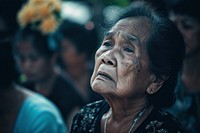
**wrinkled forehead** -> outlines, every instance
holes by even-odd
[[[119,21],[112,27],[110,31],[112,31],[116,32],[121,31],[125,33],[126,35],[126,33],[137,37],[138,38],[140,42],[144,42],[146,40],[150,37],[151,24],[149,19],[145,17],[133,17],[129,18],[125,18]]]

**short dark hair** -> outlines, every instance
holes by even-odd
[[[30,41],[34,48],[43,56],[47,58],[51,58],[53,54],[57,51],[58,47],[58,45],[55,39],[55,36],[53,35],[46,34],[42,34],[40,31],[32,29],[30,26],[28,26],[26,27],[18,30],[15,35],[13,43],[14,43],[14,52],[15,54],[18,53],[16,47],[18,42],[23,41]]]
[[[146,43],[147,47],[147,52],[150,62],[150,68],[151,72],[155,75],[157,79],[165,80],[165,81],[159,91],[154,94],[150,95],[149,96],[149,102],[157,107],[167,107],[172,106],[175,100],[174,90],[177,82],[178,73],[180,68],[181,68],[183,59],[185,54],[185,44],[182,36],[180,32],[174,23],[165,15],[160,12],[156,8],[152,6],[148,3],[143,1],[144,2],[136,2],[131,5],[127,8],[120,14],[118,19],[115,22],[115,23],[122,19],[126,18],[137,17],[145,17],[149,19],[150,21],[151,27],[150,36],[147,41]],[[162,78],[163,76],[170,77],[167,79],[166,80]]]

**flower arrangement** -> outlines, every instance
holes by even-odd
[[[39,30],[44,34],[46,34],[53,33],[58,27],[61,21],[60,10],[61,12],[61,1],[59,0],[28,0],[28,1],[22,8],[19,12],[17,18],[20,26],[23,28],[29,25],[33,28]]]

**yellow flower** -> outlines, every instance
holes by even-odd
[[[58,11],[62,10],[61,9],[61,2],[58,0],[49,0],[50,5],[52,5],[53,10]]]
[[[50,16],[42,21],[42,22],[39,28],[40,28],[43,33],[45,34],[54,32],[57,28],[58,26],[58,24],[54,16],[50,15],[52,16]]]
[[[22,10],[19,12],[18,16],[18,20],[21,26],[25,26],[32,21],[35,17],[35,10],[32,6],[26,5],[28,6],[24,6]]]
[[[55,11],[61,11],[61,3],[60,2],[56,2],[55,5]]]
[[[61,10],[61,1],[59,0],[29,0],[23,7],[18,14],[18,21],[20,25],[20,26],[24,27],[29,24],[31,24],[31,27],[33,27],[41,31],[41,32],[46,34],[54,32],[58,26],[60,22],[60,16],[56,14],[59,13]]]
[[[40,4],[44,2],[46,0],[29,0],[30,4]]]
[[[40,4],[42,5],[38,6],[37,11],[38,18],[43,18],[50,15],[51,13],[50,9],[48,4]]]

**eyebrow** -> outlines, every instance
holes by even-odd
[[[136,44],[140,44],[140,39],[136,36],[132,36],[134,35],[127,34],[127,36],[126,36],[129,41],[132,42],[136,42]]]
[[[105,37],[109,37],[113,36],[116,32],[112,31],[108,31],[107,33],[106,31]]]
[[[128,39],[129,42],[138,42],[135,44],[140,44],[140,40],[139,37],[128,34],[124,35],[124,37]],[[117,33],[118,32],[112,31],[108,31],[105,35],[105,37],[111,37]]]

